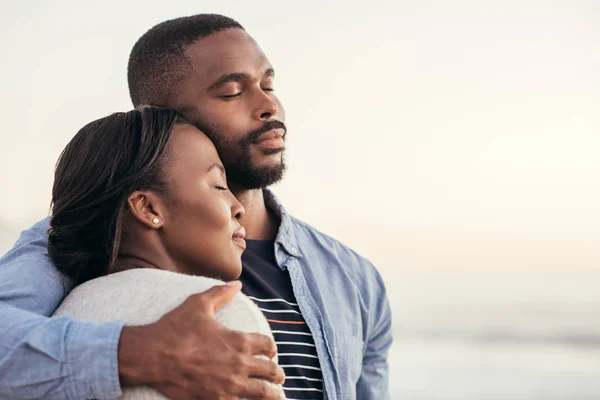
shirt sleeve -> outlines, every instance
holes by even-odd
[[[367,279],[369,296],[371,300],[368,335],[365,345],[361,375],[357,384],[356,391],[357,399],[366,400],[385,400],[390,398],[389,387],[389,376],[388,353],[393,341],[392,332],[392,315],[384,284],[379,274],[373,267],[374,276]]]
[[[23,233],[11,250],[0,261],[0,399],[42,398],[49,399],[115,398],[121,394],[118,373],[117,357],[118,343],[123,326],[121,322],[95,323],[74,321],[65,317],[48,318],[72,287],[72,282],[54,268],[47,254],[47,238],[48,220],[44,219]]]

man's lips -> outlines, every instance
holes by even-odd
[[[284,134],[285,133],[283,129],[277,128],[269,131],[261,135],[255,142],[255,143],[259,143],[263,141],[270,140],[276,138],[283,138]]]
[[[285,133],[283,129],[274,129],[267,132],[259,137],[254,143],[258,146],[267,149],[279,149],[284,147],[284,141],[283,136],[284,138]]]
[[[232,237],[232,241],[241,247],[241,248],[245,250],[246,249],[245,234],[246,236],[245,229],[241,226],[233,233]]]

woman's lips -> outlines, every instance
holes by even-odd
[[[243,249],[245,250],[246,248],[246,244],[245,239],[241,238],[234,238],[236,237],[232,238],[233,242],[235,243]]]
[[[238,226],[240,227],[233,233],[232,238],[233,242],[235,243],[243,249],[246,250],[245,233],[246,235],[245,230],[242,226]]]

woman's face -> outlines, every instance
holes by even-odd
[[[176,125],[171,133],[165,171],[168,188],[167,193],[161,196],[164,202],[163,218],[161,232],[166,249],[175,264],[184,273],[200,275],[227,280],[237,279],[241,272],[241,255],[246,247],[244,239],[245,232],[238,220],[244,212],[243,207],[227,188],[227,184],[225,172],[213,143],[198,129],[189,125]]]

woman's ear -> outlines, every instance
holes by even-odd
[[[164,211],[164,205],[160,198],[155,193],[148,191],[134,191],[128,198],[128,208],[132,215],[141,223],[152,229],[157,229],[162,227],[164,223],[164,218],[166,214]]]

